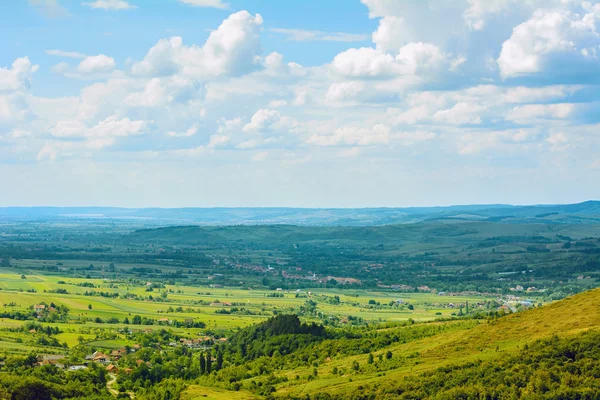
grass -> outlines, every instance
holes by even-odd
[[[311,381],[302,380],[298,383],[292,379],[297,375],[306,376],[312,368],[304,367],[284,372],[290,381],[277,387],[277,395],[297,395],[324,392],[339,393],[356,391],[358,387],[385,381],[392,381],[451,364],[459,364],[471,361],[500,358],[507,354],[513,354],[528,343],[557,334],[563,337],[575,335],[584,331],[600,329],[600,290],[593,290],[543,307],[509,315],[495,321],[472,321],[472,325],[453,331],[403,344],[394,344],[373,354],[376,356],[389,350],[393,352],[395,361],[391,363],[384,361],[380,366],[384,376],[379,372],[369,372],[340,377],[331,375],[332,367],[347,368],[354,360],[366,366],[367,355],[335,358],[318,368],[319,379]]]
[[[251,400],[255,400],[260,398],[248,392],[240,391],[236,392],[215,388],[204,387],[196,385],[191,385],[182,395],[180,400]]]

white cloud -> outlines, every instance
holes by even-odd
[[[198,128],[197,125],[192,125],[192,126],[185,131],[186,132],[179,133],[172,131],[167,132],[167,135],[173,137],[189,137],[194,136],[198,132]]]
[[[538,123],[542,120],[561,120],[566,119],[573,115],[577,108],[575,104],[565,103],[560,103],[558,104],[533,104],[518,106],[511,109],[506,115],[506,119],[521,124]]]
[[[141,120],[133,121],[128,118],[119,118],[114,115],[106,119],[89,128],[81,121],[77,120],[68,120],[59,122],[49,130],[53,137],[60,138],[76,138],[80,137],[93,138],[122,137],[142,134],[146,126],[146,122]]]
[[[260,28],[262,24],[262,17],[257,13],[254,17],[246,11],[240,11],[229,16],[216,30],[212,31],[204,46],[185,46],[181,37],[160,40],[147,54],[144,60],[133,65],[132,72],[137,75],[146,75],[155,76],[179,73],[196,78],[225,75],[240,75],[251,71],[259,65],[259,56],[262,51],[260,41]]]
[[[360,48],[358,49],[352,48],[337,55],[333,60],[332,65],[335,71],[341,75],[354,78],[375,77],[390,77],[399,74],[399,65],[395,63],[394,57],[388,53],[383,53],[371,48]]]
[[[91,74],[106,73],[110,72],[115,69],[116,65],[115,60],[112,58],[102,54],[95,56],[90,56],[84,59],[77,67],[77,71],[82,74]]]
[[[484,27],[486,18],[490,15],[496,14],[508,10],[510,6],[514,6],[518,2],[515,0],[467,0],[468,6],[463,15],[466,22],[471,29],[476,30],[482,30]]]
[[[69,51],[64,51],[56,49],[52,49],[50,50],[46,50],[45,53],[49,55],[61,57],[72,58],[82,59],[87,57],[88,56],[82,53]]]
[[[390,137],[390,128],[384,125],[379,124],[369,128],[361,128],[354,126],[347,126],[338,128],[331,134],[322,135],[314,134],[307,139],[306,143],[319,146],[336,146],[340,145],[367,146],[381,144],[388,144]]]
[[[356,42],[365,40],[370,36],[363,34],[358,34],[342,32],[327,32],[316,30],[288,29],[289,28],[271,28],[269,31],[280,34],[285,35],[289,41],[323,41],[346,42]]]
[[[272,126],[273,124],[281,119],[281,116],[279,112],[275,110],[264,109],[260,109],[252,116],[251,121],[244,126],[242,130],[245,132],[253,132],[262,131]]]
[[[423,74],[440,69],[447,61],[446,55],[442,53],[438,47],[428,43],[417,42],[407,44],[398,49],[397,56],[371,48],[349,49],[337,55],[334,59],[332,64],[334,71],[343,76],[353,78],[388,78],[403,75],[414,75]]]
[[[530,19],[514,28],[511,37],[503,43],[498,63],[502,76],[506,78],[548,72],[559,76],[566,74],[576,75],[582,72],[579,67],[583,65],[589,71],[593,64],[597,69],[600,55],[600,6],[593,7],[589,6],[585,14],[576,13],[567,9],[537,10]]]
[[[434,114],[433,119],[439,122],[442,122],[453,125],[477,124],[481,124],[482,121],[479,115],[484,109],[482,106],[463,102],[459,102],[452,107],[453,108],[438,111]]]
[[[80,4],[87,6],[94,9],[113,10],[125,10],[137,8],[136,6],[124,0],[98,0],[91,2],[84,2]]]
[[[29,87],[32,74],[38,70],[39,66],[31,63],[28,57],[21,58],[17,58],[12,64],[11,68],[0,68],[0,92],[5,91],[14,91]]]
[[[230,6],[229,5],[221,0],[177,0],[181,3],[192,6],[199,7],[211,8],[226,9]]]

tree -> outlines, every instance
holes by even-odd
[[[78,336],[77,340],[80,346],[81,345],[85,342],[85,339],[82,337],[84,336]]]
[[[217,352],[216,363],[216,370],[220,370],[222,369],[223,359],[223,350],[222,352],[221,350]]]
[[[387,360],[388,359],[391,359],[393,355],[391,351],[387,351],[385,356]]]
[[[130,323],[128,317],[125,317],[123,321],[124,324],[128,324]]]
[[[142,320],[141,316],[137,315],[135,315],[132,320],[132,323],[136,325],[140,325],[142,321]]]
[[[369,353],[368,360],[368,364],[373,364],[374,360],[374,357],[372,353]]]
[[[358,371],[360,368],[360,367],[359,363],[355,360],[352,364],[352,368],[354,371]]]
[[[43,383],[35,381],[31,382],[25,382],[15,389],[12,394],[11,400],[52,400],[52,396],[51,389]]]
[[[205,374],[206,370],[206,361],[203,353],[200,353],[200,374],[203,375]]]
[[[212,369],[212,357],[211,352],[212,351],[208,350],[206,356],[206,370],[207,374],[210,374]]]
[[[92,310],[92,305],[90,304],[88,304],[88,310]]]

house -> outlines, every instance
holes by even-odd
[[[127,349],[123,348],[122,349],[116,350],[112,350],[110,354],[111,359],[115,361],[119,360],[122,357],[126,355],[127,355]]]
[[[109,364],[106,368],[107,372],[116,373],[118,373],[118,368],[113,364]]]
[[[134,370],[131,368],[125,368],[124,370],[125,374],[129,374]]]
[[[226,342],[227,340],[227,338],[223,337],[224,338],[220,338],[219,341],[222,342]]]
[[[80,370],[87,369],[87,366],[83,365],[74,365],[68,368],[71,371],[76,371]]]
[[[46,307],[46,306],[42,304],[37,304],[39,305],[34,305],[34,310],[36,313],[40,313],[45,311]]]
[[[158,318],[158,323],[161,324],[168,324],[170,322],[169,318],[164,317],[159,319]]]
[[[109,361],[109,357],[103,353],[98,351],[93,354],[93,361],[103,363],[105,363]]]

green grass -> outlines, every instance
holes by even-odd
[[[481,321],[473,321],[472,326],[403,344],[395,344],[374,353],[375,356],[388,350],[393,352],[396,363],[383,363],[381,367],[386,376],[378,376],[379,372],[370,372],[340,377],[331,375],[333,367],[346,368],[356,360],[362,365],[366,365],[368,355],[362,355],[347,357],[332,357],[331,361],[319,366],[318,371],[319,379],[311,381],[302,380],[296,383],[293,378],[297,375],[306,376],[313,367],[305,367],[283,372],[291,381],[278,386],[277,395],[288,395],[312,394],[321,392],[342,393],[356,391],[357,387],[384,381],[392,381],[451,364],[459,364],[477,360],[496,359],[519,351],[525,344],[557,334],[562,337],[572,336],[591,329],[596,330],[600,329],[600,290],[594,290],[542,307],[507,316],[493,322]],[[411,356],[418,353],[417,357]]]
[[[181,399],[184,400],[256,400],[260,398],[248,392],[240,391],[231,391],[215,388],[204,387],[196,385],[192,385],[182,394]]]

